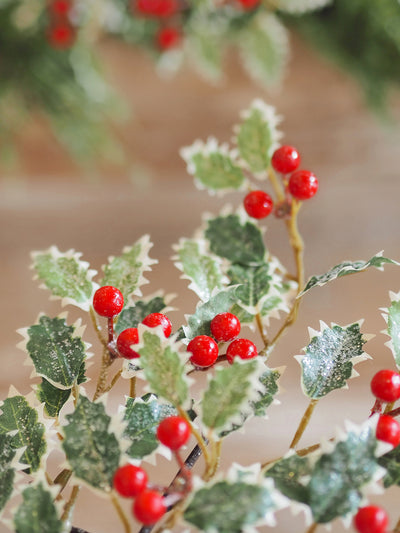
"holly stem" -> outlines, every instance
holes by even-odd
[[[318,526],[318,524],[317,523],[313,523],[307,530],[306,533],[314,533],[316,530]]]
[[[92,323],[100,342],[105,347],[108,345],[107,340],[103,337],[102,333],[102,329],[98,322],[97,317],[97,315],[92,306],[91,305],[89,312]]]
[[[136,376],[135,376],[130,379],[130,391],[129,395],[131,398],[135,398],[136,396]]]
[[[262,318],[260,313],[257,313],[255,319],[256,317],[256,323],[263,342],[264,343],[264,347],[267,348],[269,343],[268,337],[267,336],[266,331],[262,323]]]
[[[374,404],[371,410],[369,417],[370,417],[377,413],[381,413],[382,411],[383,401],[378,399],[376,399]]]
[[[384,414],[388,414],[391,410],[392,411],[395,404],[395,402],[391,402],[387,404],[384,411]]]
[[[285,200],[285,193],[281,183],[277,177],[277,176],[272,167],[270,166],[268,169],[267,174],[268,172],[268,178],[273,188],[277,198],[278,202],[281,202]]]
[[[187,421],[191,427],[191,431],[197,442],[201,450],[205,460],[206,464],[206,472],[210,465],[210,455],[207,449],[206,442],[202,436],[193,425],[191,420],[185,410],[181,407],[177,407],[179,415]]]
[[[79,485],[75,485],[72,489],[71,494],[69,499],[66,503],[64,507],[62,516],[61,517],[61,521],[65,522],[70,520],[73,509],[81,488]]]
[[[393,410],[386,412],[385,410],[385,414],[389,415],[390,416],[395,417],[400,415],[400,408],[397,408]]]
[[[318,402],[318,399],[311,399],[311,400],[302,418],[290,445],[290,449],[294,449],[300,440],[311,418],[313,412]]]
[[[299,450],[295,450],[296,454],[301,457],[303,457],[317,450],[321,447],[321,443],[319,443],[304,448]],[[263,469],[277,462],[283,458],[283,456],[280,457],[272,460],[270,460],[262,464],[261,467]],[[331,441],[334,439],[328,439]]]
[[[96,389],[93,399],[93,401],[97,400],[105,391],[108,374],[108,368],[112,363],[114,359],[112,359],[109,352],[106,346],[103,351],[102,362],[99,375],[97,382]]]
[[[125,533],[131,533],[131,528],[128,520],[117,498],[113,492],[111,492],[110,496],[112,504],[113,504],[120,519],[124,527],[124,529]]]
[[[113,317],[109,317],[107,320],[108,330],[108,343],[112,342],[114,339],[114,319]]]
[[[121,376],[122,373],[122,369],[120,369],[114,376],[111,381],[110,385],[104,390],[104,393],[109,392],[114,386],[118,380]]]
[[[211,453],[212,457],[210,466],[206,471],[203,477],[204,481],[208,481],[214,477],[217,471],[220,464],[221,449],[222,445],[222,440],[216,441],[210,438],[210,443]]]
[[[393,533],[400,533],[400,518],[397,523],[396,524],[396,525],[393,530]]]
[[[60,485],[60,489],[56,498],[57,502],[58,501],[62,499],[61,494],[64,489],[69,481],[72,475],[72,471],[68,469],[64,469],[57,475],[53,482],[54,485]]]

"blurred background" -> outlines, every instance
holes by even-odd
[[[161,288],[177,295],[170,317],[177,330],[197,302],[171,261],[172,245],[182,236],[190,237],[206,211],[216,214],[225,203],[241,204],[241,193],[218,199],[196,190],[178,153],[181,147],[212,135],[229,143],[240,113],[256,96],[275,106],[282,120],[283,142],[296,146],[302,154],[304,168],[312,170],[320,181],[320,192],[301,209],[300,228],[306,243],[306,275],[319,274],[345,259],[368,259],[378,252],[399,261],[399,127],[400,99],[397,91],[400,44],[400,6],[397,0],[383,0],[379,7],[369,0],[345,2],[282,1],[278,11],[265,4],[242,2],[218,5],[211,14],[201,11],[197,4],[170,12],[152,14],[117,0],[112,11],[107,1],[66,2],[64,8],[37,0],[1,0],[0,5],[0,88],[1,134],[0,231],[1,355],[0,398],[5,398],[11,383],[24,395],[30,390],[29,369],[23,365],[25,355],[16,346],[21,339],[16,330],[34,324],[40,311],[55,317],[61,309],[32,279],[29,253],[55,244],[63,251],[74,248],[95,268],[146,233],[155,245],[150,256],[159,259],[144,290],[148,295]],[[299,365],[293,358],[308,342],[307,326],[318,329],[320,320],[346,325],[365,317],[363,332],[377,334],[364,348],[374,358],[356,367],[362,376],[350,382],[350,390],[334,392],[319,405],[300,446],[316,443],[321,436],[330,437],[346,417],[357,423],[364,421],[372,405],[368,382],[377,369],[394,366],[391,353],[384,345],[388,338],[378,332],[386,328],[379,309],[390,305],[388,290],[400,291],[399,267],[388,265],[383,272],[371,271],[338,280],[305,296],[298,321],[282,341],[271,359],[271,366],[288,366],[281,380],[280,406],[271,406],[269,421],[248,423],[245,433],[229,437],[224,445],[222,468],[227,468],[233,460],[245,465],[282,456],[309,401],[301,394]],[[113,510],[104,503],[101,514],[94,498],[86,491],[78,502],[75,523],[93,533],[120,531]],[[294,266],[283,223],[277,219],[267,221],[266,245],[291,271]],[[277,532],[304,531],[303,523],[286,511],[280,514]],[[383,502],[396,523],[398,502],[395,489],[388,491]],[[171,465],[161,460],[151,471],[153,478],[171,478]],[[173,43],[160,41],[159,32],[172,26],[179,35]],[[93,344],[92,351],[101,355],[89,323],[84,339]],[[84,314],[68,308],[70,322]],[[121,395],[128,392],[127,383],[117,387]],[[270,42],[271,54],[261,53]],[[333,531],[344,530],[340,522]],[[211,29],[209,20],[219,22]],[[118,397],[110,405],[117,407]]]

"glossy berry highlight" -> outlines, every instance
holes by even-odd
[[[282,174],[287,174],[292,172],[296,170],[299,166],[301,159],[299,153],[296,148],[291,146],[285,145],[277,149],[273,154],[271,161],[272,167],[278,172]]]
[[[192,353],[190,360],[195,366],[202,367],[208,367],[214,364],[218,357],[219,353],[218,346],[214,339],[206,335],[197,336],[190,341],[187,347],[187,351]]]
[[[118,468],[114,474],[113,483],[114,489],[122,496],[128,498],[133,498],[146,489],[148,481],[147,473],[141,468],[129,463]]]
[[[273,201],[271,197],[264,191],[260,190],[256,190],[248,193],[244,199],[243,203],[247,214],[253,218],[260,219],[265,218],[272,212],[273,208]]]
[[[177,450],[187,443],[186,442],[190,439],[191,430],[189,423],[183,418],[179,416],[171,416],[166,418],[158,425],[157,432],[157,436],[160,442],[172,450]]]
[[[117,347],[118,351],[123,358],[130,359],[137,358],[141,355],[133,349],[132,346],[139,343],[139,336],[137,328],[127,328],[120,333],[117,339]]]
[[[379,417],[376,429],[376,439],[386,442],[390,444],[394,447],[397,447],[400,443],[400,425],[398,421],[392,417],[384,414]]]
[[[95,292],[93,300],[93,307],[97,314],[101,316],[111,318],[118,315],[122,310],[124,303],[123,295],[118,289],[112,286],[102,286]]]
[[[389,522],[389,520],[385,510],[377,506],[370,505],[360,508],[357,513],[354,517],[353,523],[355,528],[358,533],[386,533]]]
[[[225,342],[230,341],[237,337],[240,333],[241,325],[239,320],[234,314],[227,312],[216,315],[212,320],[210,326],[211,332],[216,341],[221,342]]]
[[[298,170],[291,175],[289,179],[288,187],[289,193],[295,198],[299,200],[306,200],[311,198],[317,193],[319,184],[317,179],[315,175],[311,172],[307,170]]]
[[[228,346],[226,354],[228,362],[231,364],[233,363],[235,356],[245,360],[255,358],[258,354],[257,348],[253,342],[248,339],[236,339]]]
[[[374,376],[371,381],[371,390],[374,396],[378,399],[384,402],[390,403],[396,401],[400,398],[400,374],[396,372],[389,369],[385,369],[377,372]]]
[[[132,510],[134,515],[137,520],[145,525],[151,525],[160,520],[167,510],[167,506],[165,505],[163,496],[159,493],[153,490],[145,490],[138,495],[133,503]]]
[[[172,326],[170,321],[167,316],[161,313],[151,313],[144,318],[142,322],[145,325],[149,327],[156,327],[161,325],[164,333],[165,337],[169,337],[172,330]]]

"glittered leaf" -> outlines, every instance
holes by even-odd
[[[36,392],[38,398],[40,402],[44,403],[44,407],[45,411],[48,416],[53,418],[58,416],[61,409],[70,397],[71,393],[71,389],[59,389],[43,378],[41,383],[38,386]]]
[[[125,430],[124,435],[131,443],[126,453],[133,459],[141,459],[155,451],[159,445],[159,441],[156,435],[156,431],[159,424],[165,417],[176,415],[177,413],[176,409],[171,405],[160,403],[155,395],[149,394],[139,398],[128,398],[126,404],[124,419],[127,425]]]
[[[335,443],[330,453],[323,453],[315,463],[308,486],[310,498],[309,502],[313,515],[314,521],[318,523],[327,523],[340,516],[344,516],[356,512],[363,498],[363,490],[370,484],[376,481],[380,474],[376,456],[377,441],[375,435],[375,427],[371,424],[366,423],[361,427],[348,431],[345,439]]]
[[[265,473],[265,477],[273,479],[276,487],[281,493],[290,499],[298,502],[305,503],[309,503],[309,490],[307,486],[308,479],[306,483],[302,478],[311,474],[312,468],[310,463],[307,457],[301,457],[296,454],[293,454],[278,461],[270,468]]]
[[[32,253],[33,263],[33,267],[37,274],[37,278],[43,281],[45,287],[51,291],[54,296],[62,299],[62,304],[73,304],[85,310],[89,310],[93,294],[98,285],[92,282],[93,275],[97,272],[89,269],[89,263],[80,260],[81,254],[76,253],[72,250],[65,253],[60,252],[57,247],[53,246],[44,252],[36,252]]]
[[[241,156],[252,172],[265,172],[268,168],[270,164],[270,159],[273,152],[278,146],[277,142],[280,136],[277,127],[279,120],[275,113],[275,109],[271,106],[266,105],[262,100],[255,100],[249,109],[242,114],[243,120],[238,129],[237,136],[237,144]]]
[[[207,389],[205,390],[201,404],[203,424],[210,429],[222,431],[229,428],[234,424],[241,424],[245,416],[251,412],[251,407],[250,402],[257,399],[257,393],[261,388],[261,384],[259,380],[265,368],[258,358],[246,361],[240,360],[235,360],[233,364],[227,367],[217,369],[213,378],[209,380]]]
[[[387,323],[387,333],[392,339],[386,344],[392,351],[397,368],[400,369],[400,293],[396,294],[391,292],[390,294],[391,300],[391,304],[389,308],[383,310],[384,314],[383,315]]]
[[[302,296],[311,289],[316,286],[322,286],[335,279],[343,276],[363,271],[370,267],[374,267],[380,270],[383,270],[383,265],[387,263],[390,264],[400,265],[400,263],[391,259],[383,257],[381,252],[374,256],[368,261],[345,261],[335,266],[326,273],[321,275],[311,277],[303,290],[298,296]]]
[[[117,323],[115,327],[116,335],[128,328],[137,327],[148,314],[165,311],[166,305],[164,298],[160,296],[156,296],[147,301],[137,301],[134,306],[124,308],[118,317]]]
[[[119,464],[121,451],[117,437],[110,429],[111,419],[105,411],[104,404],[100,402],[94,403],[81,394],[74,412],[66,416],[68,423],[63,427],[64,437],[62,445],[69,463],[76,477],[81,479],[94,488],[108,491],[112,485],[113,475]]]
[[[12,437],[5,434],[0,434],[0,514],[10,498],[13,491],[13,486],[15,475],[15,470],[11,465],[16,453],[15,449],[12,445]]]
[[[345,327],[334,325],[330,328],[323,324],[322,331],[312,338],[310,343],[305,349],[306,355],[297,357],[301,365],[302,371],[302,384],[303,392],[312,399],[319,399],[334,390],[346,387],[346,381],[354,375],[354,364],[369,357],[363,351],[363,345],[365,341],[360,331],[360,324],[356,323]]]
[[[382,456],[378,460],[379,464],[387,470],[386,474],[383,481],[385,488],[395,485],[400,486],[400,446],[397,446],[389,452]]]
[[[226,216],[220,216],[214,219],[208,220],[208,224],[205,233],[206,238],[209,240],[211,251],[217,255],[227,259],[233,263],[245,265],[258,265],[263,263],[264,257],[266,252],[261,232],[254,223],[247,221],[242,224],[238,215],[231,214]]]
[[[276,4],[276,8],[280,11],[289,13],[294,14],[299,14],[320,9],[332,3],[333,0],[278,0]]]
[[[26,349],[35,367],[37,374],[43,377],[56,387],[64,389],[70,389],[77,381],[82,369],[86,355],[85,346],[82,340],[76,333],[74,326],[68,326],[64,318],[50,318],[46,316],[41,316],[38,324],[34,325],[27,329],[26,335],[28,339],[26,343]]]
[[[265,416],[266,409],[270,406],[274,399],[274,397],[278,392],[278,381],[281,375],[280,371],[276,369],[266,369],[260,377],[259,380],[262,386],[259,392],[259,396],[256,401],[252,402],[252,410],[254,411],[254,415],[261,417]]]
[[[140,366],[144,369],[144,373],[149,386],[150,390],[170,403],[175,406],[182,406],[186,403],[188,396],[188,383],[185,377],[184,361],[176,350],[172,340],[162,338],[156,333],[144,330],[140,330],[139,336],[142,346],[137,349],[140,355]]]
[[[195,292],[204,303],[209,300],[214,289],[221,289],[223,284],[223,276],[221,270],[221,265],[218,260],[202,249],[202,243],[195,240],[186,239],[182,239],[175,248],[177,255],[173,258],[176,259],[175,265],[184,273],[183,277],[191,281],[189,288]]]
[[[236,294],[240,304],[249,307],[256,307],[260,300],[268,294],[270,290],[272,277],[269,272],[269,264],[264,264],[256,267],[237,265],[233,265],[228,271],[228,277],[229,275],[231,285],[240,285],[237,290]]]
[[[187,34],[187,46],[190,56],[191,64],[206,78],[215,81],[221,77],[222,71],[221,64],[224,46],[224,42],[219,32],[214,30],[207,20],[202,17],[193,17],[190,26],[190,30]]]
[[[219,146],[215,139],[211,138],[205,144],[200,141],[196,141],[192,146],[186,147],[181,150],[181,154],[187,165],[187,172],[196,178],[196,184],[201,188],[206,188],[211,191],[227,191],[240,189],[244,185],[245,178],[242,169],[234,162],[234,154],[229,152],[226,145]]]
[[[18,533],[61,533],[63,530],[63,524],[59,517],[54,501],[54,496],[42,482],[33,486],[27,487],[22,493],[23,501],[16,511],[14,518],[15,531]]]
[[[149,257],[148,253],[152,246],[148,236],[146,234],[132,246],[124,248],[122,254],[116,257],[110,257],[109,262],[104,268],[104,277],[101,282],[102,286],[110,285],[118,288],[123,294],[125,306],[133,295],[141,295],[140,287],[147,282],[143,275],[144,272],[152,270],[150,266],[158,262]]]
[[[41,459],[47,449],[45,437],[45,427],[42,423],[38,421],[38,414],[36,410],[29,405],[26,399],[22,396],[13,396],[5,400],[1,406],[2,413],[0,416],[0,435],[12,432],[11,445],[16,450],[26,446],[26,448],[22,455],[20,462],[29,465],[32,471],[36,471],[40,468]]]

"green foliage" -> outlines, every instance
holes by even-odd
[[[284,495],[290,499],[298,502],[308,504],[310,498],[309,489],[305,480],[312,474],[312,467],[307,457],[301,457],[294,453],[275,462],[265,473],[265,477],[273,479],[276,488]]]
[[[266,409],[270,406],[279,390],[278,381],[282,373],[283,369],[269,369],[265,370],[261,376],[260,376],[259,380],[262,386],[258,393],[259,397],[251,404],[255,416],[264,417],[266,413]]]
[[[115,331],[117,335],[127,328],[137,327],[148,314],[159,312],[163,312],[166,308],[166,304],[165,299],[161,296],[156,296],[148,300],[144,300],[136,301],[133,307],[125,306],[118,317],[118,320],[115,326]]]
[[[44,408],[47,415],[53,418],[58,417],[60,411],[71,395],[71,389],[60,389],[51,384],[50,382],[43,378],[41,383],[37,387],[36,393],[38,398],[40,402],[44,403]]]
[[[15,513],[14,518],[15,531],[18,533],[62,533],[63,529],[63,524],[58,515],[57,509],[54,503],[54,495],[43,481],[32,486],[26,488],[22,493],[23,501]]]
[[[387,453],[380,457],[379,456],[378,462],[382,467],[386,469],[386,473],[383,480],[385,488],[395,485],[400,486],[400,446],[397,446]]]
[[[387,323],[387,333],[392,339],[386,344],[392,351],[397,368],[400,369],[400,294],[390,293],[391,300],[391,304],[389,309],[385,309],[383,315]]]
[[[4,433],[0,433],[0,515],[9,499],[13,491],[13,485],[15,477],[15,470],[12,465],[12,462],[16,453],[15,449],[12,444],[12,437]]]

